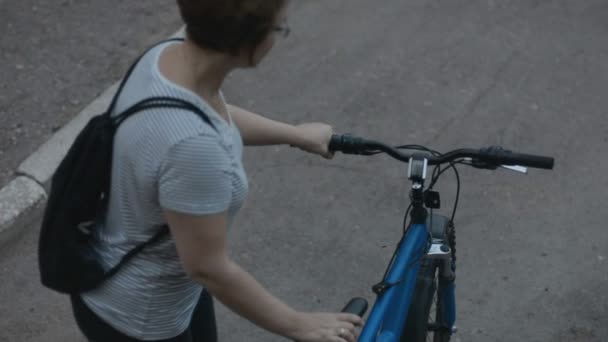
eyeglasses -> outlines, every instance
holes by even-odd
[[[272,31],[277,33],[281,35],[284,38],[288,37],[291,31],[291,30],[287,23],[287,20],[283,20],[283,22],[279,25],[274,26],[272,30]]]

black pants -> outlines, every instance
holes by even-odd
[[[207,291],[203,290],[195,309],[192,318],[189,328],[182,334],[173,338],[162,340],[157,340],[156,342],[217,342],[217,333],[213,300]],[[73,311],[77,324],[81,331],[87,338],[91,342],[104,342],[108,341],[117,342],[142,342],[118,331],[105,322],[89,309],[78,295],[71,297]]]

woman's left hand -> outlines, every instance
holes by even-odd
[[[327,159],[333,158],[334,153],[328,150],[328,146],[333,133],[333,128],[329,125],[321,123],[306,123],[295,126],[298,131],[298,144],[294,146],[307,152],[317,154]]]

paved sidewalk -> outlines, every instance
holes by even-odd
[[[0,47],[0,189],[11,180],[19,164],[90,102],[119,78],[136,55],[146,46],[173,33],[180,27],[179,16],[173,1],[150,0],[143,2],[112,0],[102,1],[75,1],[71,0],[49,1],[22,0],[18,1],[0,1],[0,26],[2,34]]]

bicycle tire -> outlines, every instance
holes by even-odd
[[[421,262],[420,268],[417,276],[416,285],[407,319],[399,342],[449,342],[451,335],[446,332],[437,330],[433,331],[429,330],[429,326],[438,320],[442,315],[443,305],[438,299],[438,285],[439,263],[435,260],[424,258]]]

